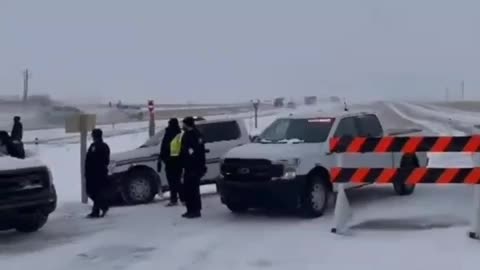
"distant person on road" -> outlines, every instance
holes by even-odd
[[[180,157],[184,171],[184,180],[183,189],[187,212],[181,216],[187,218],[196,218],[201,217],[201,211],[202,205],[200,193],[200,181],[207,171],[206,165],[205,148],[202,134],[198,130],[195,125],[195,121],[193,117],[186,117],[183,121],[183,125],[184,133],[182,139]]]
[[[12,141],[16,141],[21,142],[23,138],[23,126],[21,122],[21,118],[19,116],[15,116],[13,119],[13,125],[11,133],[11,137]]]
[[[0,131],[0,150],[3,154],[8,155],[15,158],[24,159],[25,157],[25,152],[22,143],[14,143],[9,135],[6,131]]]
[[[86,217],[91,218],[97,218],[105,216],[109,209],[108,194],[109,190],[108,175],[108,166],[110,162],[110,150],[108,145],[103,140],[103,133],[101,129],[94,129],[91,134],[93,141],[88,150],[86,157],[85,166],[86,188],[88,195],[93,202],[92,212]]]
[[[180,162],[180,152],[181,148],[182,134],[178,119],[174,118],[169,120],[162,142],[158,169],[161,170],[161,162],[165,163],[165,171],[169,186],[170,192],[170,201],[166,206],[174,206],[178,205],[178,199],[183,202],[184,202],[181,179],[182,175],[182,165]]]

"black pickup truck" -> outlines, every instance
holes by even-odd
[[[17,166],[0,166],[0,230],[4,230],[15,229],[20,232],[34,232],[38,230],[46,224],[48,217],[56,208],[57,202],[57,197],[56,192],[49,169],[45,166],[40,164],[33,163],[15,168]],[[10,163],[13,159],[9,157],[0,156],[0,163],[5,161]],[[23,160],[18,160],[18,162],[23,162]]]

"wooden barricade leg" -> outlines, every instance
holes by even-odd
[[[349,203],[348,198],[345,191],[345,184],[339,184],[338,187],[337,196],[334,213],[334,225],[330,232],[338,234],[344,234],[348,231],[349,227],[349,221],[353,218],[353,213]]]
[[[471,229],[469,233],[469,237],[473,239],[479,239],[480,237],[480,185],[475,185],[474,188],[474,206],[471,224]]]
[[[480,237],[480,185],[478,184],[473,187],[474,190],[473,209],[471,224],[471,229],[469,233],[469,237],[473,239],[479,239]],[[473,153],[472,158],[474,165],[475,166],[479,167],[480,165],[480,154],[476,153]]]

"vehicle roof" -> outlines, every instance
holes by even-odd
[[[346,111],[340,110],[342,111],[321,111],[305,113],[300,113],[296,114],[294,113],[290,114],[287,118],[297,119],[314,118],[342,118],[354,116],[358,116],[368,114],[375,114],[374,112],[362,110],[363,111]]]
[[[211,119],[207,118],[203,120],[196,120],[195,123],[198,124],[214,123],[225,122],[235,121],[238,122],[242,119],[234,117],[223,117],[225,118],[221,118]]]

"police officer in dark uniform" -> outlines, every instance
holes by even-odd
[[[94,129],[91,134],[93,141],[89,148],[86,156],[85,167],[86,185],[87,193],[93,202],[92,212],[86,217],[95,218],[104,217],[109,209],[109,206],[107,198],[108,186],[108,167],[110,160],[110,150],[108,145],[103,140],[103,133],[101,129]]]
[[[159,163],[163,162],[165,165],[165,171],[169,186],[170,192],[170,201],[166,206],[174,206],[178,204],[178,199],[184,203],[181,180],[182,174],[182,168],[179,156],[181,148],[181,139],[182,137],[181,130],[178,119],[172,117],[169,121],[162,140],[161,147],[160,158],[158,161]],[[159,172],[161,168],[161,164],[158,164]]]
[[[183,121],[183,125],[184,133],[182,139],[180,156],[184,172],[184,180],[183,189],[187,212],[181,216],[187,218],[197,218],[201,217],[201,211],[202,205],[200,193],[200,181],[207,171],[206,164],[206,153],[202,135],[195,126],[195,121],[193,117],[186,117]]]
[[[17,141],[12,141],[11,135],[10,137],[7,132],[2,130],[1,132],[0,130],[0,149],[3,153],[15,158],[22,159],[26,158],[25,157],[25,152],[22,143]]]
[[[23,138],[23,126],[21,122],[21,118],[19,116],[15,116],[13,120],[14,121],[11,133],[11,137],[12,141],[16,141],[21,142]]]

